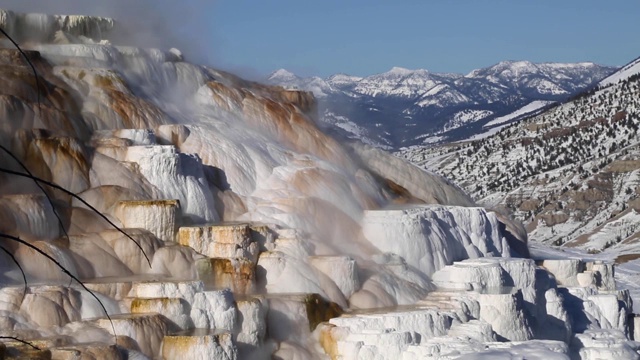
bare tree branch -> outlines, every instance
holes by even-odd
[[[81,202],[88,207],[106,221],[112,226],[136,244],[144,256],[148,263],[149,267],[151,267],[151,263],[149,258],[142,248],[140,244],[128,234],[110,220],[107,217],[94,207],[79,196],[56,184],[45,180],[40,178],[33,175],[23,173],[0,167],[0,172],[1,172],[31,179],[61,191],[73,197]]]
[[[61,269],[61,271],[69,276],[74,280],[85,290],[95,298],[104,312],[107,318],[110,322],[116,342],[117,344],[117,338],[113,322],[104,305],[94,292],[85,286],[83,282],[70,272],[54,258],[49,255],[43,251],[31,244],[17,237],[11,235],[0,233],[0,237],[8,239],[17,242],[30,248],[48,259]]]
[[[10,252],[5,248],[1,246],[0,245],[0,250],[1,250],[11,257],[11,258],[17,266],[19,269],[22,275],[24,283],[24,289],[22,298],[21,302],[23,301],[26,295],[28,287],[27,279],[22,267],[13,254]]]
[[[29,346],[36,350],[41,350],[41,349],[29,342],[12,336],[1,336],[0,334],[0,339],[5,339],[17,341],[21,343]]]

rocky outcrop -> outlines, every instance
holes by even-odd
[[[419,359],[427,357],[443,358],[470,355],[496,358],[516,353],[520,356],[547,356],[561,358],[579,357],[583,359],[638,357],[633,354],[636,345],[628,339],[628,322],[620,321],[632,311],[627,291],[611,291],[604,285],[589,284],[584,287],[560,285],[530,259],[485,258],[457,262],[432,274],[438,288],[412,307],[378,312],[359,312],[332,319],[316,329],[316,336],[325,353],[333,359],[348,358],[360,359],[376,357],[384,358]],[[575,278],[579,271],[562,271],[558,269],[576,269],[576,263],[568,260],[556,260],[547,264],[557,279],[567,280],[567,276]],[[589,263],[581,265],[606,273],[610,265],[599,263]],[[602,275],[603,284],[613,279],[610,275]]]
[[[367,211],[363,219],[363,234],[377,248],[386,253],[393,253],[403,257],[409,266],[418,270],[427,276],[458,260],[489,256],[510,256],[509,247],[502,237],[496,216],[480,208],[474,208],[434,206],[423,206],[403,209]],[[408,241],[396,241],[400,238]]]
[[[114,30],[115,22],[113,19],[103,17],[85,16],[54,15],[27,13],[22,13],[5,10],[0,9],[0,25],[7,33],[18,41],[23,42],[29,41],[48,42],[60,41],[66,38],[68,40],[99,41],[107,38],[110,32]]]

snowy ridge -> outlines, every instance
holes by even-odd
[[[580,248],[586,251],[612,253],[614,257],[632,254],[640,249],[638,242],[640,231],[634,224],[639,205],[640,141],[637,129],[640,124],[640,85],[632,70],[638,65],[635,61],[608,78],[616,80],[576,99],[528,117],[516,123],[505,123],[516,117],[498,118],[487,125],[496,125],[483,134],[455,146],[427,149],[414,147],[402,150],[399,154],[452,179],[485,205],[504,207],[510,210],[525,223],[531,239],[563,246]],[[536,103],[526,107],[516,114],[526,117],[528,107],[544,109],[545,103]]]
[[[331,85],[324,80],[318,77],[304,78],[306,79],[301,78],[290,72],[284,69],[280,69],[270,74],[266,82],[281,85],[288,89],[295,90],[303,90],[311,92],[318,98],[326,97],[329,94],[334,91]]]
[[[268,81],[274,81],[281,82],[294,81],[300,79],[299,77],[298,77],[294,74],[284,69],[279,69],[270,74],[268,78]]]
[[[392,149],[388,143],[382,143],[373,139],[369,135],[368,130],[356,124],[348,119],[347,117],[335,114],[326,109],[322,117],[324,122],[334,127],[329,130],[340,132],[341,135],[349,139],[360,141],[366,144],[387,150]]]
[[[500,125],[493,127],[492,127],[482,132],[473,135],[468,138],[458,141],[459,142],[463,142],[474,141],[483,139],[487,138],[496,134],[509,125],[507,124],[502,124],[504,125]]]
[[[433,134],[428,134],[422,135],[417,138],[424,138],[423,144],[439,143],[447,140],[447,136],[437,136],[440,134],[463,127],[466,125],[473,123],[491,116],[493,112],[489,110],[475,110],[467,109],[455,113],[451,119],[444,125],[442,130]]]
[[[553,103],[554,102],[548,101],[534,101],[515,111],[507,115],[496,118],[490,121],[482,127],[489,127],[502,124],[521,117],[529,115],[534,112]]]
[[[640,74],[640,58],[638,58],[623,67],[618,71],[609,76],[601,81],[598,85],[602,87],[608,86],[622,80],[628,79],[630,77],[635,75]]]
[[[395,148],[420,144],[416,139],[422,135],[429,136],[440,135],[443,142],[467,138],[482,130],[475,123],[484,124],[497,116],[505,116],[532,102],[540,101],[545,102],[562,100],[588,88],[610,73],[614,69],[590,63],[562,64],[550,63],[536,64],[524,61],[505,61],[490,67],[475,70],[466,75],[430,72],[423,69],[414,70],[396,67],[386,72],[365,77],[357,77],[339,74],[323,79],[316,77],[302,78],[282,69],[271,74],[265,81],[271,84],[313,92],[319,99],[320,114],[331,113],[346,118],[351,122],[368,131],[369,137],[378,143],[389,144]],[[462,121],[459,112],[474,111],[473,120]],[[331,124],[330,120],[321,116],[320,120]]]

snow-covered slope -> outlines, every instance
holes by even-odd
[[[334,129],[337,133],[350,138],[362,138],[367,142],[396,148],[420,144],[426,138],[433,140],[436,135],[439,143],[463,139],[482,132],[482,126],[495,119],[507,115],[528,104],[541,104],[547,102],[563,100],[593,85],[612,72],[614,68],[588,63],[565,64],[561,63],[548,63],[536,64],[524,61],[506,61],[487,68],[475,70],[466,75],[459,74],[433,73],[426,70],[413,70],[396,67],[387,72],[362,78],[339,74],[323,79],[316,77],[302,78],[282,69],[274,72],[267,79],[268,83],[312,92],[319,98],[320,118],[324,123],[335,124],[338,117],[364,130],[351,131],[354,127]]]
[[[482,127],[486,128],[504,124],[525,116],[529,116],[533,113],[540,110],[540,109],[548,106],[554,102],[548,101],[534,101],[511,113],[494,119],[489,122]]]
[[[568,286],[582,283],[593,275],[578,260],[586,257],[599,261],[607,261],[619,265],[615,273],[616,283],[632,288],[629,294],[637,308],[640,296],[636,281],[640,267],[639,227],[640,139],[637,130],[640,125],[640,87],[634,61],[602,82],[596,89],[578,96],[572,101],[552,107],[538,114],[530,115],[517,123],[495,124],[481,140],[464,142],[433,148],[416,147],[403,149],[398,155],[453,179],[482,204],[511,213],[524,222],[529,236],[532,256],[541,259],[559,259],[543,262],[543,266],[551,269],[558,282]],[[579,351],[579,358],[638,358],[637,351],[622,350],[617,354],[600,352],[602,348]],[[444,278],[449,280],[460,276],[450,269]],[[583,335],[594,340],[601,336],[587,330]],[[565,274],[586,269],[585,273],[571,276],[571,281]],[[440,275],[436,274],[433,278],[438,284]],[[550,296],[547,301],[555,302]]]
[[[540,94],[559,95],[567,95],[584,89],[585,84],[589,85],[598,80],[597,77],[607,72],[598,71],[598,66],[592,63],[544,63],[536,64],[526,61],[504,61],[488,68],[475,70],[464,77],[468,79],[474,79],[487,80],[493,83],[499,84],[512,83],[510,87],[514,87],[525,93],[529,91],[535,91]]]
[[[267,80],[267,82],[277,85],[282,84],[286,84],[287,89],[302,90],[312,92],[316,98],[322,98],[335,91],[329,83],[319,77],[301,78],[283,68],[272,73]]]
[[[640,74],[640,58],[638,58],[623,67],[623,68],[602,80],[597,84],[601,87],[605,87],[613,84],[619,81],[624,81],[624,80]]]
[[[457,143],[453,146],[430,149],[413,148],[402,151],[401,156],[419,163],[452,179],[484,205],[506,207],[525,223],[532,240],[581,248],[594,252],[606,251],[621,255],[636,254],[640,249],[636,244],[638,230],[635,225],[637,206],[638,173],[640,169],[638,127],[640,123],[640,87],[637,74],[633,69],[638,66],[636,60],[601,82],[597,89],[586,93],[569,102],[561,104],[509,126],[506,122],[544,104],[532,104],[507,117],[499,118],[488,124],[498,126],[487,131],[487,136],[479,141]]]

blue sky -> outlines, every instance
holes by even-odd
[[[69,0],[3,0],[0,6],[22,11],[93,14],[113,16],[136,27],[143,33],[153,28],[153,33],[140,37],[149,46],[175,46],[184,50],[190,59],[223,68],[251,78],[259,78],[279,68],[285,68],[300,74],[327,76],[339,72],[363,76],[386,71],[394,66],[427,69],[431,71],[468,73],[472,69],[489,66],[503,60],[518,60],[566,62],[591,61],[608,65],[622,65],[640,55],[640,1],[546,0],[411,0],[399,1],[325,0],[319,1],[293,0],[113,0],[105,1]]]
[[[423,68],[433,71],[466,73],[472,69],[488,66],[503,60],[528,60],[536,62],[554,61],[563,62],[592,61],[609,65],[622,65],[640,55],[640,1],[505,0],[407,1],[300,1],[278,0],[271,1],[221,0],[216,2],[211,27],[217,47],[214,59],[220,66],[264,74],[279,68],[286,68],[298,73],[325,76],[340,72],[361,76],[385,71],[392,67]]]

